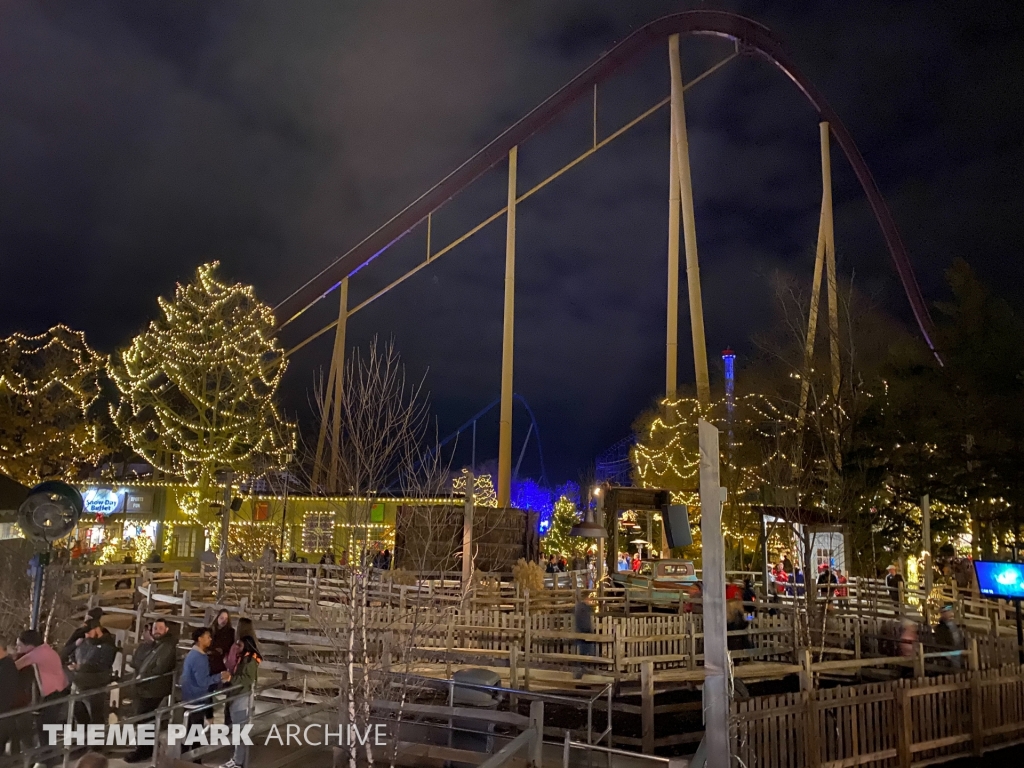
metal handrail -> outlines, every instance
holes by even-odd
[[[112,682],[102,687],[86,689],[71,693],[66,696],[50,700],[42,699],[28,706],[0,714],[0,722],[6,718],[19,716],[66,703],[72,703],[83,698],[91,698],[103,691],[112,691],[159,679],[168,675],[173,675],[173,671],[161,675],[157,675],[145,678],[128,680],[116,683]],[[69,685],[69,689],[73,686]]]
[[[458,681],[451,679],[444,680],[412,674],[392,673],[392,677],[399,677],[406,681],[410,679],[422,682],[422,687],[439,689],[448,688],[449,707],[454,706],[454,690],[456,686],[469,689],[493,692],[540,701],[547,701],[577,706],[585,701],[587,712],[587,735],[589,744],[598,744],[612,732],[612,722],[614,683],[608,683],[588,698],[582,697],[574,697],[481,684]],[[593,711],[594,703],[601,698],[607,698],[606,727],[594,740],[593,731]]]

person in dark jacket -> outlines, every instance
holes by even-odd
[[[212,637],[211,644],[207,653],[209,661],[209,665],[211,674],[219,674],[227,669],[226,662],[227,656],[235,642],[236,638],[235,628],[232,626],[230,614],[227,609],[221,609],[217,614],[210,628]],[[225,715],[224,723],[229,726],[232,724],[230,707],[225,703]],[[208,714],[212,715],[212,706]]]
[[[217,614],[210,628],[212,638],[208,653],[210,670],[211,674],[217,674],[225,670],[225,664],[227,655],[236,640],[234,627],[232,625],[230,614],[227,609],[221,609]]]
[[[8,639],[0,635],[0,760],[5,753],[8,743],[14,741],[12,745],[12,754],[16,754],[14,748],[17,736],[16,724],[13,718],[2,718],[3,715],[18,708],[19,674],[13,659],[7,652]]]
[[[177,662],[176,639],[168,624],[162,619],[157,619],[153,624],[151,630],[151,640],[141,644],[136,650],[132,660],[135,671],[135,679],[141,681],[131,689],[136,703],[136,714],[142,716],[154,711],[166,700],[171,693],[173,684],[173,673]],[[141,762],[152,758],[153,746],[138,746],[124,760],[130,763]]]
[[[936,643],[940,645],[942,651],[965,650],[965,639],[963,631],[958,625],[955,619],[953,604],[945,604],[941,611],[939,623],[935,627],[934,634]],[[962,656],[947,657],[946,662],[952,669],[958,670],[962,668]]]
[[[885,578],[885,585],[889,592],[890,598],[894,604],[899,605],[901,588],[905,581],[894,563],[887,567],[887,574]]]
[[[84,700],[88,710],[88,723],[107,725],[109,712],[109,691],[105,688],[111,681],[113,673],[113,666],[117,653],[117,648],[113,636],[97,622],[93,622],[89,627],[84,639],[75,650],[75,661],[71,668],[76,686],[82,692],[100,689]]]
[[[85,637],[90,627],[93,622],[99,623],[103,615],[103,610],[99,607],[94,607],[87,612],[85,619],[82,625],[75,629],[64,645],[60,653],[61,661],[66,665],[70,664],[74,661],[75,651]]]

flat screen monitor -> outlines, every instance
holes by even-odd
[[[1013,599],[1017,600],[1024,599],[1024,564],[1014,563],[982,561],[974,561],[980,592],[983,596],[995,598]]]

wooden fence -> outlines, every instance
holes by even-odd
[[[843,768],[868,764],[908,768],[980,754],[1018,742],[1024,734],[1024,666],[1007,666],[1000,669],[970,671],[929,678],[919,678],[753,698],[732,703],[732,750],[746,768]]]

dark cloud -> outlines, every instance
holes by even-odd
[[[126,342],[155,312],[155,300],[207,259],[220,258],[228,275],[252,283],[273,304],[358,241],[637,26],[682,6],[663,0],[645,3],[452,1],[143,3],[10,0],[0,10],[0,331],[39,330],[59,321],[81,328],[106,351]],[[889,201],[928,297],[940,297],[942,268],[960,254],[1014,301],[1022,278],[1020,72],[1024,70],[1021,13],[1016,3],[871,2],[715,5],[756,17],[779,33],[802,70],[818,85],[847,124]],[[519,211],[516,386],[538,413],[551,474],[565,478],[622,435],[663,384],[668,116],[660,113],[536,195]],[[816,116],[790,82],[763,62],[741,58],[693,89],[687,99],[709,350],[750,351],[749,336],[772,315],[768,277],[776,270],[810,275],[820,192]],[[443,435],[497,396],[499,382],[504,222],[499,221],[352,319],[349,339],[361,345],[374,333],[393,335],[413,372],[427,369]],[[837,245],[844,273],[908,318],[878,229],[846,162],[834,152]],[[657,49],[623,72],[599,94],[599,130],[604,135],[662,97],[667,89],[666,52]],[[522,146],[521,185],[535,183],[590,144],[590,105],[586,103]],[[434,221],[435,249],[504,204],[504,174],[500,168],[455,199]],[[352,296],[364,299],[424,256],[423,232],[417,231],[353,281]],[[295,356],[285,394],[291,409],[304,409],[313,368],[327,362],[327,338]],[[683,70],[691,77],[730,49],[722,40],[689,40]],[[293,342],[337,311],[332,298],[286,335]],[[494,453],[493,435],[480,432],[478,456]],[[680,338],[689,338],[684,286]],[[680,375],[692,377],[692,362],[683,350]]]

